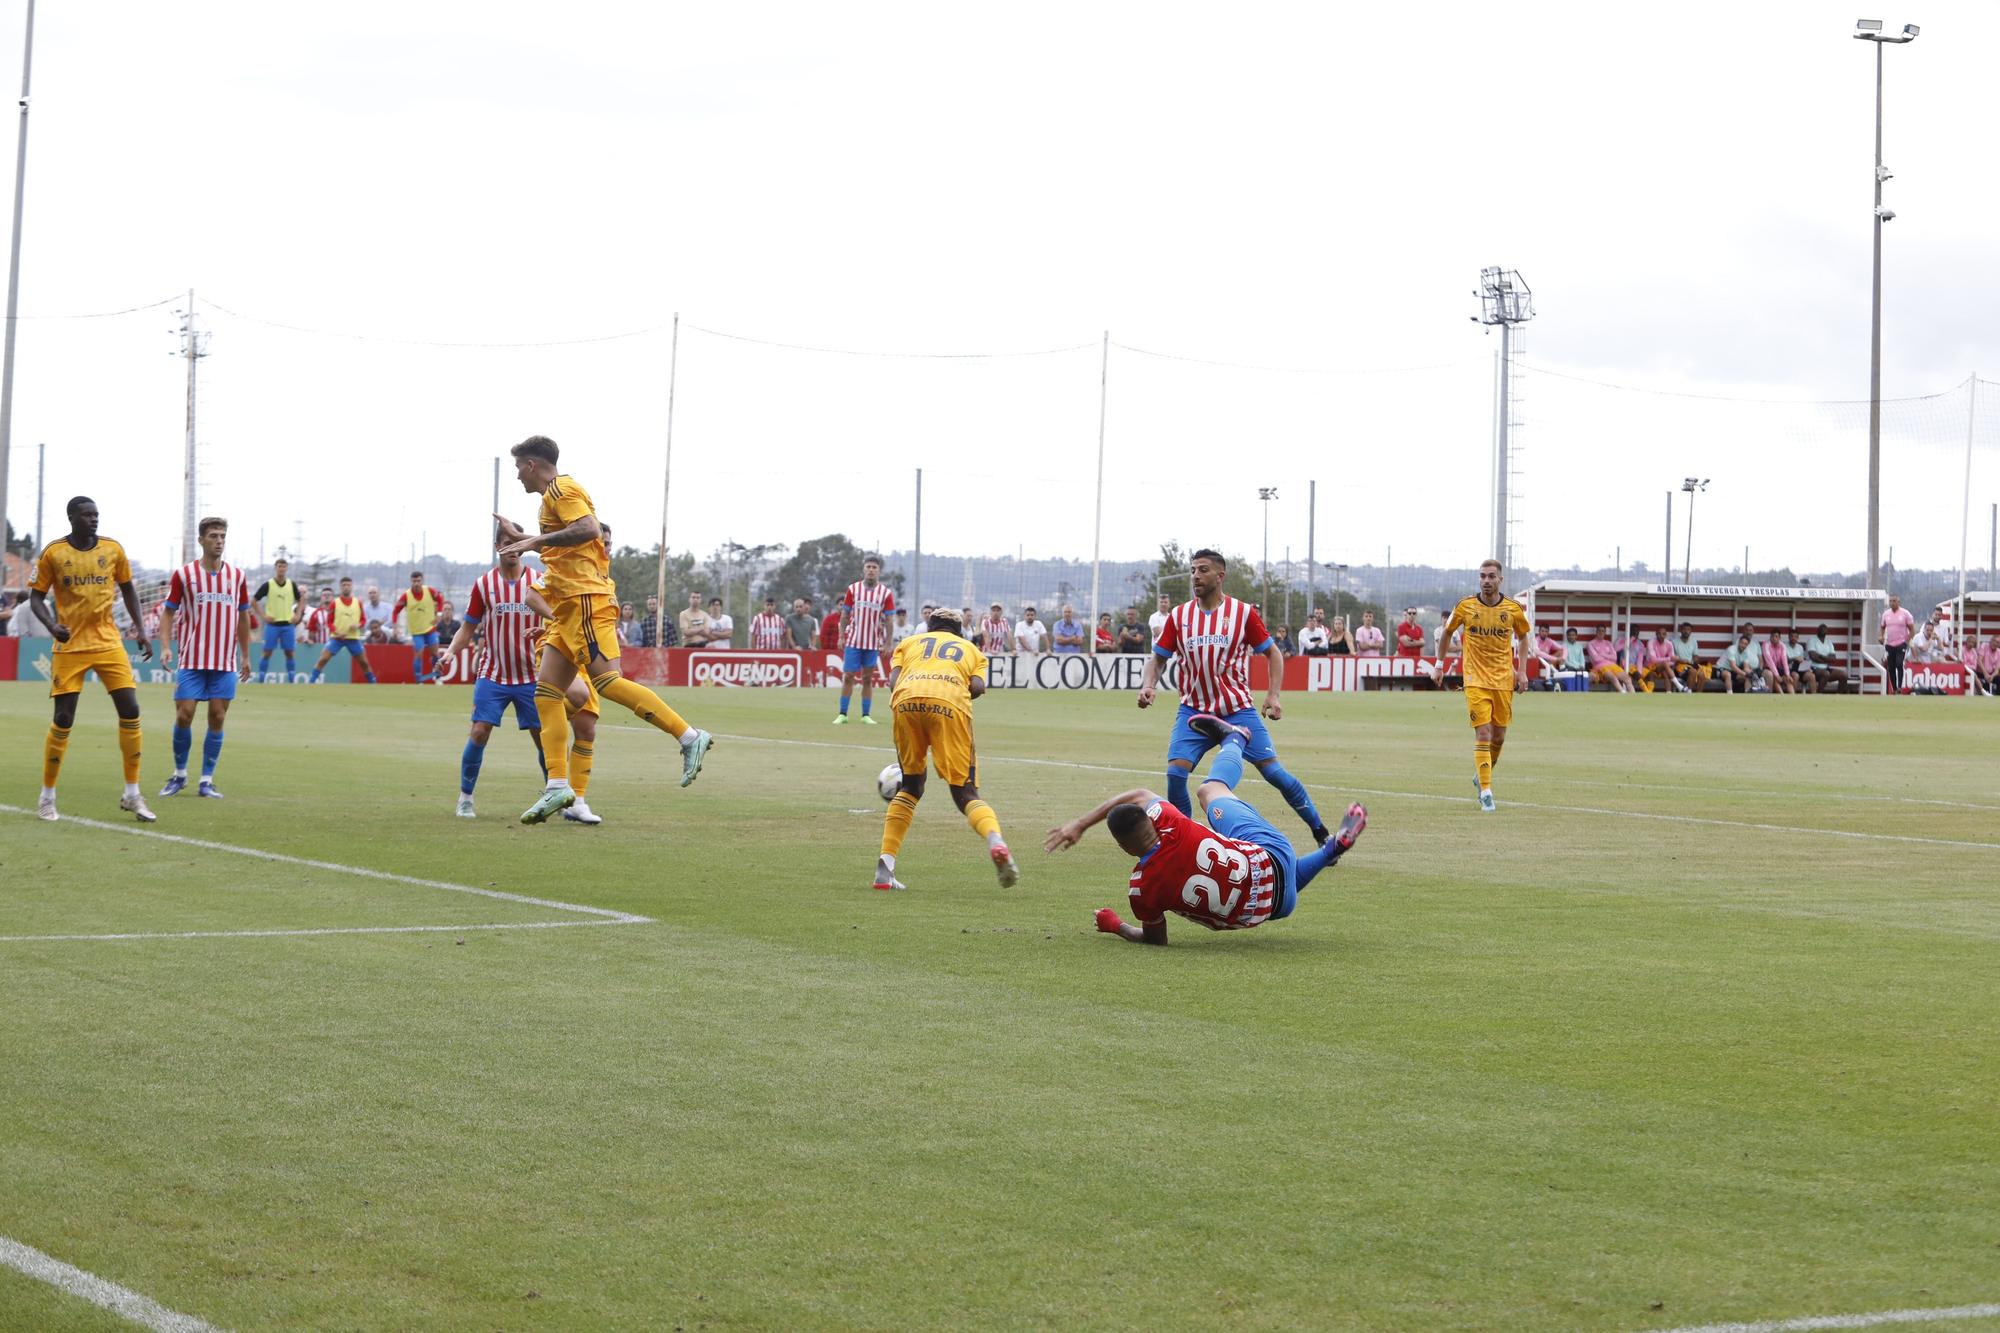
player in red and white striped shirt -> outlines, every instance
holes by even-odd
[[[191,725],[197,701],[209,704],[198,796],[221,799],[212,779],[223,743],[225,717],[239,681],[249,679],[250,598],[244,573],[221,559],[227,532],[226,520],[208,516],[197,524],[202,557],[175,571],[161,609],[162,666],[178,665],[175,693],[176,720],[173,732],[174,774],[160,792],[162,798],[179,793],[187,785],[187,762],[192,744]]]
[[[1219,552],[1204,548],[1192,556],[1191,575],[1194,599],[1171,610],[1155,642],[1137,702],[1141,710],[1152,705],[1163,664],[1179,657],[1176,685],[1181,698],[1170,742],[1167,773],[1169,801],[1184,815],[1192,813],[1187,781],[1195,763],[1217,743],[1189,725],[1190,718],[1210,714],[1247,733],[1245,756],[1284,797],[1310,829],[1316,842],[1324,843],[1330,835],[1303,784],[1280,765],[1263,719],[1280,720],[1283,658],[1255,607],[1222,593],[1227,562]],[[1261,715],[1252,705],[1248,662],[1252,652],[1266,656],[1270,680]]]
[[[843,653],[842,690],[835,725],[847,723],[850,697],[858,680],[862,688],[862,722],[877,725],[871,715],[873,680],[888,645],[891,620],[896,607],[893,591],[880,580],[881,560],[872,554],[864,560],[864,578],[848,587],[840,608],[840,642]]]
[[[777,612],[775,598],[768,597],[764,599],[762,612],[753,618],[750,625],[750,645],[753,651],[779,651],[790,647],[789,637],[785,621]]]
[[[476,631],[484,631],[476,659],[470,734],[461,756],[461,789],[456,814],[468,818],[475,817],[473,795],[491,730],[504,720],[509,703],[514,707],[519,729],[529,731],[541,763],[540,721],[534,699],[541,618],[529,604],[528,593],[533,576],[515,552],[502,555],[500,565],[476,579],[459,628],[443,657],[449,662],[470,643]]]

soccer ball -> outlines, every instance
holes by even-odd
[[[901,787],[903,772],[898,764],[892,763],[878,773],[878,792],[885,802],[892,801]]]

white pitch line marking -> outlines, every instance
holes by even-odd
[[[1814,1330],[1842,1330],[1896,1324],[1940,1322],[2000,1316],[2000,1302],[1953,1307],[1896,1310],[1859,1314],[1803,1317],[1790,1319],[1723,1323],[1658,1330],[1653,1333],[1807,1333]]]
[[[115,823],[64,815],[60,822],[123,833],[202,849],[354,876],[466,894],[602,918],[618,924],[651,924],[653,919],[612,910],[483,888],[298,857],[252,848],[169,834],[131,824]],[[0,813],[30,814],[25,808],[0,803]]]
[[[2000,851],[2000,843],[1797,826],[1717,818],[1507,800],[1507,807],[1562,813],[1574,813],[1761,831],[1991,851]],[[1142,769],[1013,756],[981,754],[980,763],[1006,763],[1140,776],[1163,777],[1163,770]],[[1372,795],[1404,799],[1466,803],[1466,797],[1432,792],[1414,792],[1325,783],[1307,783],[1307,787],[1329,793]],[[849,743],[724,734],[723,739],[818,748],[833,748],[882,754],[883,748]]]
[[[422,925],[322,928],[283,928],[212,931],[21,935],[0,936],[0,944],[9,943],[288,937],[359,934],[436,933],[608,926],[645,923],[648,919],[632,917],[623,919],[604,919],[453,925]]]
[[[170,1310],[145,1296],[56,1259],[44,1252],[0,1235],[0,1264],[159,1333],[221,1333],[212,1325],[195,1317]]]

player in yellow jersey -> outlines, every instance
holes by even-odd
[[[30,609],[54,638],[51,695],[54,701],[53,720],[45,742],[43,779],[37,809],[39,819],[57,820],[56,786],[86,673],[94,670],[110,696],[117,715],[125,786],[119,807],[147,824],[155,819],[138,788],[142,734],[135,682],[114,616],[115,601],[123,599],[143,659],[151,660],[153,649],[145,631],[128,558],[119,542],[98,536],[99,512],[93,500],[80,496],[67,502],[71,533],[42,551],[30,585]],[[52,615],[46,599],[52,594],[56,605]]]
[[[895,878],[896,858],[926,784],[927,762],[948,785],[954,802],[975,833],[983,837],[1003,888],[1018,882],[1018,869],[1003,839],[996,814],[977,792],[971,704],[984,691],[987,660],[982,651],[965,639],[959,614],[946,607],[931,612],[925,632],[906,637],[894,652],[889,679],[894,739],[902,775],[901,784],[886,813],[874,889],[899,890],[907,887]]]
[[[565,712],[573,732],[568,757],[569,778],[576,800],[561,811],[564,821],[591,825],[601,824],[603,820],[587,805],[586,796],[594,765],[596,730],[601,711],[598,697],[587,676],[579,673],[569,684],[565,692]],[[546,598],[546,573],[527,583],[525,602],[543,620],[536,638],[535,650],[538,656],[550,641],[550,633],[555,621],[555,611]],[[610,529],[608,523],[599,525],[608,539]]]
[[[549,779],[542,797],[521,816],[524,823],[539,823],[576,802],[569,780],[570,728],[566,713],[566,689],[582,668],[598,695],[630,709],[634,714],[678,739],[683,757],[682,787],[693,783],[714,740],[710,733],[690,726],[652,691],[621,676],[617,630],[620,609],[609,573],[609,555],[590,496],[578,482],[558,471],[559,447],[548,437],[532,436],[510,449],[524,490],[541,495],[537,534],[531,536],[509,518],[496,514],[508,539],[499,554],[538,552],[547,567],[547,598],[554,613],[540,656],[536,696]]]
[[[1439,644],[1447,644],[1454,630],[1463,630],[1462,669],[1467,703],[1475,733],[1475,786],[1481,811],[1492,812],[1497,807],[1491,788],[1491,773],[1498,760],[1512,714],[1513,694],[1526,688],[1526,663],[1532,651],[1531,626],[1521,605],[1500,591],[1502,569],[1498,560],[1488,559],[1479,566],[1480,594],[1460,600],[1440,631]]]

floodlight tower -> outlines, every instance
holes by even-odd
[[[187,307],[178,313],[180,348],[175,354],[185,360],[187,377],[185,435],[184,476],[183,560],[191,562],[200,555],[197,533],[197,476],[196,405],[197,370],[199,360],[207,356],[208,334],[195,326],[194,293],[190,289]]]
[[[1873,253],[1868,480],[1867,547],[1868,587],[1880,587],[1879,539],[1882,226],[1897,215],[1882,204],[1882,184],[1892,176],[1882,163],[1883,50],[1887,44],[1906,44],[1916,39],[1920,31],[1918,25],[1905,24],[1900,35],[1885,33],[1882,20],[1858,19],[1854,38],[1875,43],[1876,69]]]
[[[1533,318],[1532,292],[1518,271],[1492,267],[1481,269],[1481,287],[1477,293],[1482,307],[1476,322],[1500,328],[1502,340],[1497,356],[1491,552],[1503,565],[1503,582],[1513,566],[1509,508],[1512,462],[1510,452],[1512,353],[1512,328]]]

